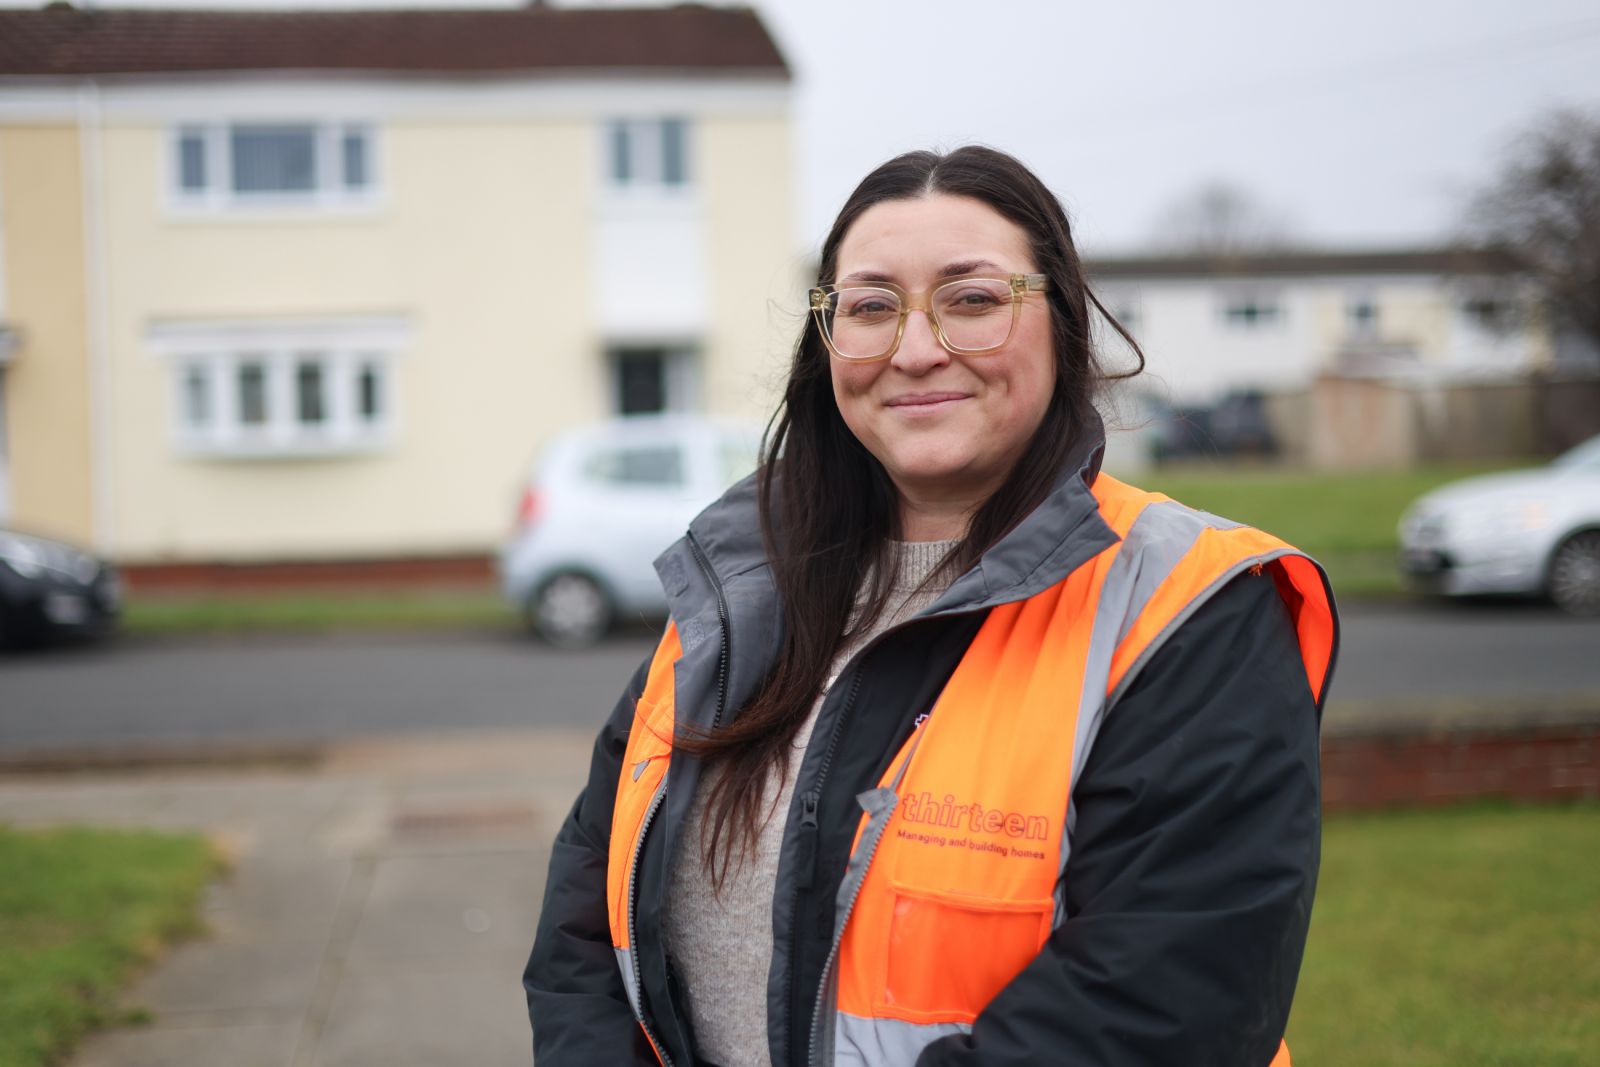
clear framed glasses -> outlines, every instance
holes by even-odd
[[[853,362],[868,362],[891,357],[901,343],[910,311],[923,310],[937,340],[947,350],[958,355],[978,355],[996,351],[1007,343],[1019,318],[1025,295],[1047,289],[1046,274],[1016,274],[1006,275],[968,275],[950,279],[925,292],[912,295],[890,282],[818,286],[809,291],[810,307],[829,350],[838,359]]]

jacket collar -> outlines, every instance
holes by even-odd
[[[1028,516],[988,551],[972,569],[959,577],[927,611],[937,613],[975,610],[1034,595],[1058,581],[1119,538],[1099,516],[1098,505],[1090,489],[1101,468],[1105,446],[1104,424],[1097,413],[1063,466],[1050,493]],[[752,475],[737,484],[693,520],[687,537],[668,549],[656,563],[675,619],[699,615],[699,605],[681,604],[681,597],[700,583],[683,583],[681,570],[693,555],[686,542],[692,540],[720,584],[768,571],[757,506],[756,477]]]

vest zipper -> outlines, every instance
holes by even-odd
[[[627,922],[634,987],[637,991],[638,1005],[636,1016],[649,1041],[661,1060],[663,1067],[671,1067],[672,1061],[650,1026],[644,1011],[644,991],[642,983],[642,972],[635,919],[637,900],[637,875],[646,836],[653,820],[665,797],[665,779],[645,813],[630,866]]]

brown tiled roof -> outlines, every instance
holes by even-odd
[[[747,8],[685,4],[673,7],[584,9],[535,6],[518,9],[255,11],[112,9],[77,10],[63,4],[40,10],[0,10],[0,76],[72,76],[251,71],[352,71],[474,76],[507,73],[600,71],[645,74],[753,74],[788,79],[788,66],[756,13]]]
[[[1508,251],[1497,249],[1441,248],[1437,249],[1390,251],[1281,251],[1223,255],[1195,255],[1086,258],[1084,270],[1097,279],[1256,277],[1265,275],[1386,274],[1507,274],[1523,269],[1519,261]]]

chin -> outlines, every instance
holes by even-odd
[[[953,489],[984,480],[973,456],[956,453],[937,452],[902,457],[890,472],[896,481],[930,490]]]

